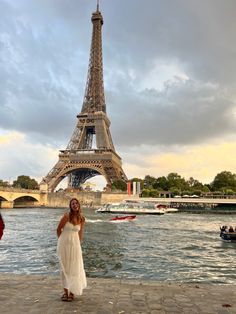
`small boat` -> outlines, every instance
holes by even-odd
[[[168,206],[170,205],[164,204],[157,204],[155,205],[157,209],[161,209],[164,213],[173,213],[178,212],[178,209],[173,207]]]
[[[236,243],[236,229],[235,231],[232,227],[228,228],[227,226],[223,226],[221,227],[220,228],[220,236],[223,241],[226,242]]]
[[[110,221],[124,221],[122,220],[130,221],[136,218],[136,215],[128,215],[126,216],[117,216],[110,219]]]

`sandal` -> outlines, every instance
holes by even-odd
[[[64,301],[68,301],[68,297],[67,293],[65,293],[61,296],[61,300]]]
[[[67,299],[68,302],[70,302],[74,300],[74,294],[70,293]]]

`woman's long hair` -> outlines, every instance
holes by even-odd
[[[85,221],[85,219],[83,215],[82,215],[80,203],[78,199],[76,198],[72,198],[70,201],[69,206],[70,210],[69,215],[69,221],[72,222],[73,217],[76,217],[77,222],[80,223]],[[74,201],[76,201],[77,202],[79,206],[79,210],[76,212],[73,211],[71,207],[71,203]]]

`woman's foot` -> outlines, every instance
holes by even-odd
[[[68,301],[68,295],[69,294],[65,293],[61,296],[61,300],[64,301]]]
[[[74,300],[74,294],[72,293],[70,293],[67,299],[67,301],[71,302],[72,301]]]

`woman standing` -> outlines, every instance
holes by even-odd
[[[64,292],[61,298],[63,302],[64,301],[72,301],[75,295],[81,295],[83,290],[87,285],[83,262],[81,243],[83,237],[83,233],[84,229],[85,219],[82,213],[79,201],[75,198],[72,198],[69,205],[70,211],[65,213],[61,219],[57,228],[58,243],[57,248],[57,253],[60,261],[61,271],[61,275]]]

